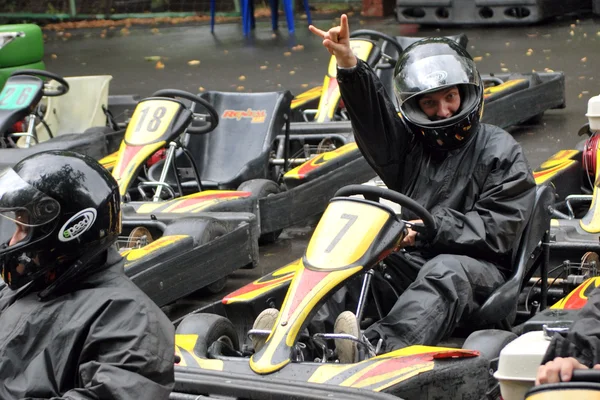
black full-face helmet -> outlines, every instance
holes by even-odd
[[[483,109],[483,84],[474,62],[466,50],[457,43],[447,38],[429,38],[418,41],[406,48],[397,62],[394,73],[394,90],[399,102],[401,115],[405,124],[411,133],[424,142],[429,148],[441,150],[451,150],[464,145],[477,132]],[[454,115],[446,119],[431,121],[417,103],[422,95],[449,88],[457,85],[461,99],[461,106]]]
[[[81,268],[93,256],[97,255],[115,242],[121,229],[120,208],[120,197],[117,183],[107,170],[92,158],[77,153],[65,151],[50,151],[36,154],[24,159],[13,167],[0,172],[0,214],[3,240],[8,240],[0,248],[0,274],[9,287],[14,290],[34,281],[43,289],[72,268]]]

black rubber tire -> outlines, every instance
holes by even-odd
[[[468,350],[475,350],[480,352],[481,356],[485,357],[487,360],[491,361],[499,357],[501,350],[509,343],[516,339],[517,335],[512,332],[495,329],[488,329],[472,332],[467,338],[463,344],[462,348]]]
[[[234,350],[239,350],[239,339],[235,328],[230,320],[217,314],[201,313],[188,315],[181,321],[176,330],[176,334],[191,334],[198,335],[198,339],[194,348],[194,353],[199,357],[207,358],[207,351],[211,344],[217,341],[228,341]]]
[[[220,224],[215,222],[216,223],[208,224],[199,238],[199,244],[205,244],[227,233],[226,229]],[[210,284],[203,288],[202,287],[202,291],[211,294],[216,294],[222,291],[227,283],[228,278],[229,277],[225,276]]]
[[[251,192],[253,196],[257,197],[259,199],[264,198],[270,195],[277,194],[281,192],[280,188],[276,182],[266,179],[253,179],[242,183],[237,189],[239,191],[244,191]],[[275,242],[282,232],[282,229],[277,231],[263,234],[259,237],[259,245],[269,244]]]

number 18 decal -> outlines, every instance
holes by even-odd
[[[177,102],[165,100],[152,100],[139,103],[129,124],[126,136],[127,143],[133,145],[143,145],[152,143],[159,140],[165,140],[168,138],[162,136],[168,133],[168,129],[181,106]]]

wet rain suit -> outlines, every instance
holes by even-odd
[[[100,399],[104,400],[151,399],[168,399],[174,380],[174,327],[158,307],[124,275],[123,258],[112,248],[92,270],[69,286],[74,289],[62,291],[42,300],[35,291],[13,291],[4,285],[0,290],[0,399]]]
[[[430,152],[406,128],[377,76],[365,62],[359,61],[357,67],[349,70],[339,69],[337,76],[343,100],[351,119],[356,141],[363,155],[388,187],[410,197],[425,207],[433,216],[437,230],[435,237],[427,242],[417,240],[416,246],[408,251],[393,254],[385,261],[389,265],[393,265],[409,280],[404,291],[386,316],[367,329],[365,334],[372,342],[381,337],[384,341],[384,350],[389,351],[414,344],[434,345],[452,332],[460,320],[468,317],[511,273],[514,254],[535,200],[535,182],[529,165],[520,146],[509,133],[495,126],[480,124],[478,131],[460,148],[445,152]],[[417,219],[415,215],[403,211],[404,220]]]

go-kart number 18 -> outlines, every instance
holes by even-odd
[[[36,92],[36,85],[21,84],[17,85],[12,84],[8,84],[0,94],[0,109],[14,109],[28,106],[31,102]]]
[[[140,115],[139,121],[135,129],[135,132],[139,132],[146,120],[150,110],[154,109],[152,113],[152,117],[148,122],[145,130],[148,132],[156,132],[161,125],[162,119],[165,115],[167,111],[166,107],[160,106],[155,108],[151,106],[148,106],[140,111],[141,117]]]
[[[333,240],[325,250],[325,253],[330,253],[340,241],[344,235],[348,232],[351,227],[356,221],[359,217],[357,215],[344,213],[340,217],[347,220],[345,224],[342,228],[334,238]]]

